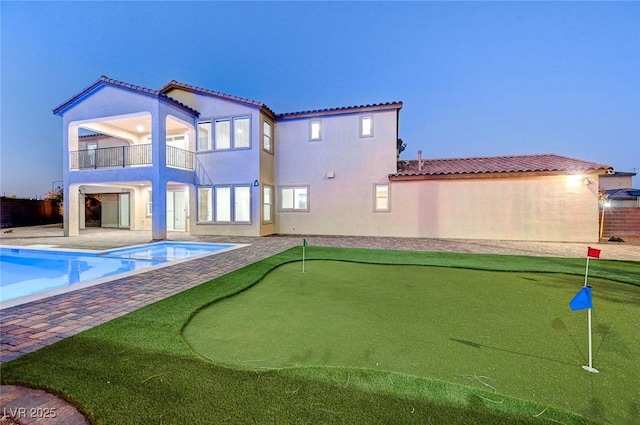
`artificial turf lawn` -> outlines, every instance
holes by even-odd
[[[595,306],[593,314],[594,328],[595,366],[601,368],[603,374],[594,377],[581,368],[587,361],[586,311],[572,313],[567,304],[583,283],[583,277],[563,274],[483,271],[439,267],[376,265],[329,261],[310,261],[302,275],[299,263],[286,264],[271,272],[257,285],[241,294],[211,305],[194,316],[184,331],[185,339],[195,350],[216,363],[244,368],[275,368],[318,365],[386,370],[477,386],[511,396],[568,409],[599,420],[620,423],[633,420],[640,373],[640,346],[636,343],[637,329],[632,325],[640,315],[638,288],[600,279],[592,279]]]
[[[305,367],[261,372],[227,368],[198,356],[186,345],[181,335],[182,328],[198,309],[250,287],[276,267],[300,258],[300,249],[293,249],[249,266],[0,366],[2,383],[20,384],[46,389],[62,395],[77,405],[95,424],[139,424],[292,423],[355,423],[486,424],[591,423],[591,421],[562,410],[497,394],[477,381],[448,379],[455,383],[371,369],[335,367]],[[539,271],[581,274],[585,260],[569,259],[323,248],[312,247],[307,250],[308,258],[350,260],[364,262],[399,264],[416,264],[498,270]],[[631,283],[638,283],[640,266],[637,262],[592,261],[591,275]],[[621,285],[617,286],[631,302],[638,303],[639,288]],[[595,363],[604,372],[597,376],[581,371],[596,388],[608,365]],[[594,390],[592,419],[600,417],[602,403]],[[637,404],[619,407],[623,412],[638,412]],[[485,381],[502,392],[501,382]],[[459,350],[475,348],[459,342]],[[627,326],[637,326],[637,315]],[[638,360],[632,349],[629,361]],[[594,302],[598,302],[598,292],[594,287]],[[619,391],[638,391],[636,386]],[[577,359],[573,367],[578,369],[581,359]],[[580,313],[566,312],[566,318]],[[577,287],[566,291],[572,296]],[[557,376],[563,381],[574,377]],[[615,293],[599,295],[618,297]]]

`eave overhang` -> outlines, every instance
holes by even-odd
[[[399,100],[394,102],[390,102],[365,105],[340,107],[305,111],[287,113],[277,114],[276,119],[280,121],[316,117],[347,114],[371,112],[389,110],[399,110],[403,107],[403,103]]]
[[[172,80],[158,91],[165,94],[175,89],[186,91],[191,93],[214,97],[248,106],[256,107],[260,109],[262,113],[275,120],[275,113],[266,105],[264,103],[249,99],[231,95],[224,93],[199,87],[179,82],[175,80]]]

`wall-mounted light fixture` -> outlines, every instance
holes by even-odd
[[[258,187],[260,184],[258,180],[257,179],[253,182],[253,186],[255,187]]]
[[[586,177],[585,177],[583,181],[584,185],[589,185],[593,183],[593,181]]]

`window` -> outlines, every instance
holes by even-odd
[[[373,135],[373,117],[371,116],[362,116],[360,120],[360,137],[372,137]]]
[[[233,118],[234,134],[234,148],[250,148],[250,121],[248,117],[243,117],[241,118]]]
[[[379,212],[384,211],[390,211],[389,204],[389,184],[375,184],[375,199],[374,210]]]
[[[147,197],[146,210],[146,214],[147,216],[151,216],[152,214],[152,192],[151,190],[147,190]]]
[[[213,134],[212,131],[212,122],[202,122],[198,124],[198,150],[221,150],[251,148],[251,126],[250,117],[239,117],[218,119],[213,122]]]
[[[310,122],[310,140],[313,141],[317,141],[321,140],[322,131],[321,130],[321,121],[319,120],[314,120]]]
[[[250,186],[235,186],[234,189],[234,222],[250,222]]]
[[[203,187],[198,189],[199,198],[198,201],[198,221],[202,222],[239,223],[246,223],[250,222],[251,212],[251,187],[247,185]]]
[[[231,149],[231,135],[230,130],[231,126],[231,122],[228,118],[223,120],[215,120],[215,150],[224,149]]]
[[[200,221],[213,221],[212,196],[212,188],[199,188],[198,219]]]
[[[211,143],[211,122],[202,122],[198,124],[198,143],[197,150],[209,150],[212,148]]]
[[[220,222],[231,222],[231,187],[215,187],[215,221]]]
[[[304,186],[300,186],[298,187],[281,187],[281,210],[286,211],[309,211],[308,202],[308,187]]]
[[[265,151],[272,152],[272,127],[271,123],[265,120],[263,122],[263,148]]]
[[[273,187],[264,185],[263,190],[263,222],[272,222],[273,212]]]

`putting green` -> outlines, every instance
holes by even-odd
[[[303,275],[299,263],[286,264],[269,273],[259,284],[233,297],[219,301],[197,313],[183,330],[183,337],[195,351],[217,363],[239,368],[276,368],[310,365],[360,367],[423,376],[496,391],[496,402],[502,394],[571,410],[596,420],[617,423],[632,423],[639,415],[640,346],[638,339],[640,320],[640,288],[599,279],[592,280],[594,305],[593,314],[594,365],[601,373],[592,375],[581,368],[587,361],[587,311],[572,312],[567,305],[583,283],[582,277],[547,273],[511,273],[419,266],[373,265],[331,261],[310,261]]]

